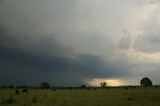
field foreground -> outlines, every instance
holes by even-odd
[[[18,95],[14,94],[16,89],[0,89],[0,106],[118,106],[160,106],[160,88],[156,88],[153,87],[149,88],[128,88],[127,90],[124,88],[114,88],[106,89],[108,88],[102,89],[100,88],[96,90],[92,89],[87,90],[85,89],[71,89],[73,90],[65,89],[57,89],[55,92],[51,89],[45,89],[47,90],[41,89],[28,89],[28,93],[21,93]],[[22,91],[22,88],[18,90]]]

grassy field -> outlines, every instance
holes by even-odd
[[[118,88],[102,89],[100,88],[96,90],[90,89],[91,90],[81,89],[75,89],[71,90],[67,89],[57,89],[55,92],[51,89],[43,90],[45,89],[28,89],[28,93],[21,93],[18,95],[14,94],[16,89],[0,89],[0,106],[118,106],[160,106],[160,88],[156,88],[152,87],[150,88],[128,88],[130,89],[126,90],[123,88]],[[18,89],[21,90],[23,89]]]

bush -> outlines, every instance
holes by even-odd
[[[86,88],[86,85],[84,84],[79,87],[83,88]]]
[[[142,80],[140,82],[141,86],[146,87],[148,86],[152,86],[152,81],[147,77],[146,77],[142,78]]]
[[[104,88],[108,85],[107,84],[106,82],[102,82],[100,83],[101,87],[105,87]]]
[[[50,88],[50,86],[48,82],[42,82],[41,85],[42,90],[43,89],[48,88]]]

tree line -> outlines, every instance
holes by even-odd
[[[140,84],[142,87],[146,87],[151,86],[153,85],[152,81],[147,77],[145,77],[140,80]],[[42,82],[40,85],[40,86],[42,89],[46,89],[51,87],[49,83],[47,82]],[[3,85],[3,86],[0,87],[3,88],[30,88],[27,86],[20,86],[14,87],[14,85],[7,86]],[[107,83],[106,82],[102,82],[101,81],[100,86],[104,88],[107,87]],[[82,88],[86,88],[86,86],[87,85],[83,84],[79,87]]]
[[[140,80],[140,84],[142,87],[146,87],[151,86],[153,85],[152,81],[147,77],[145,77]],[[44,88],[42,89],[46,88],[50,88],[50,87],[49,83],[45,82],[41,83],[41,88]],[[101,87],[105,88],[107,85],[107,83],[106,82],[102,82],[100,83]],[[86,88],[86,85],[84,84],[79,87],[81,88]]]

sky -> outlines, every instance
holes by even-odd
[[[140,81],[143,77],[147,77],[151,79],[154,85],[160,84],[159,76],[160,74],[160,28],[160,0],[0,0],[0,85],[16,85],[39,86],[41,82],[47,82],[52,86],[78,86],[85,84],[88,86],[100,86],[100,82],[107,82],[107,86],[132,85],[140,85]]]

